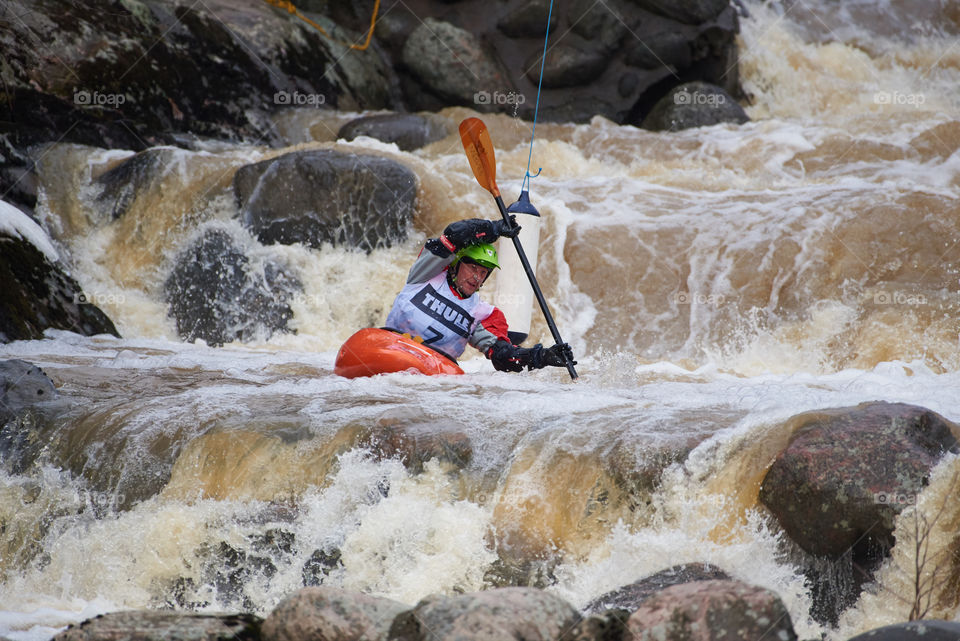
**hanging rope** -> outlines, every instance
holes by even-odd
[[[541,60],[541,67],[539,76],[535,112],[528,156],[528,164],[522,184],[521,191],[528,190],[530,178],[538,176],[543,168],[538,168],[537,174],[533,175],[529,173],[538,114],[544,68],[552,14],[553,0],[551,0],[549,8],[543,52]]]
[[[269,4],[285,10],[312,26],[329,39],[352,49],[362,51],[367,49],[371,41],[378,12],[380,0],[375,0],[374,8],[370,21],[370,25],[364,43],[360,45],[337,40],[328,34],[326,30],[314,21],[300,12],[289,0],[264,0]]]

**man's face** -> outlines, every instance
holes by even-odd
[[[458,268],[456,282],[461,294],[468,297],[475,293],[482,285],[489,274],[491,270],[489,268],[476,264],[469,263],[460,261]]]

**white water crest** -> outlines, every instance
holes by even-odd
[[[811,595],[780,528],[756,497],[763,472],[787,440],[786,419],[803,412],[880,400],[916,404],[960,422],[960,268],[960,56],[954,23],[930,26],[940,2],[912,10],[893,0],[881,4],[849,3],[814,16],[804,3],[750,5],[742,22],[740,71],[752,122],[658,134],[596,118],[588,124],[538,123],[530,195],[543,217],[537,274],[562,336],[574,347],[581,379],[572,384],[562,368],[519,374],[499,373],[477,353],[464,355],[465,377],[384,376],[350,381],[332,374],[336,349],[357,328],[381,325],[423,241],[460,217],[497,217],[491,197],[475,183],[456,134],[411,153],[364,137],[348,143],[310,134],[346,120],[317,110],[292,111],[281,123],[293,144],[285,150],[222,144],[205,151],[168,150],[167,164],[121,219],[105,218],[91,198],[90,181],[131,154],[69,145],[49,150],[40,168],[42,221],[85,293],[115,321],[123,339],[50,331],[44,340],[0,345],[0,357],[25,359],[45,369],[61,395],[52,407],[68,431],[30,425],[46,440],[36,465],[0,474],[0,635],[18,641],[43,641],[67,624],[120,609],[176,607],[202,611],[251,611],[262,615],[305,582],[341,586],[413,604],[428,594],[478,590],[521,574],[581,607],[603,593],[675,564],[702,561],[781,596],[800,638],[840,639],[908,617],[907,550],[898,545],[876,582],[832,629],[810,618]],[[380,154],[408,166],[419,178],[417,213],[406,242],[367,254],[344,248],[262,245],[239,224],[229,181],[236,168],[290,151],[317,148]],[[256,265],[276,261],[297,276],[304,288],[291,298],[293,331],[217,348],[179,341],[162,287],[179,252],[208,228],[225,231]],[[419,469],[378,453],[365,440],[371,431],[422,424],[470,442],[466,458],[428,461]],[[519,194],[532,124],[504,115],[483,115],[497,150],[498,180],[507,203]],[[917,502],[931,511],[948,501],[957,459],[946,458]],[[542,315],[535,311],[530,342],[552,342]],[[652,471],[658,482],[626,489],[624,479]],[[454,124],[475,112],[456,107],[441,113]],[[949,550],[953,534],[937,530],[931,544]],[[944,619],[960,618],[955,602],[935,612]],[[890,16],[913,16],[903,29]],[[910,524],[898,521],[898,542]]]

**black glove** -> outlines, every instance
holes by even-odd
[[[525,365],[529,370],[538,369],[548,366],[565,367],[569,359],[570,364],[576,365],[571,348],[565,343],[555,345],[548,349],[544,349],[542,345],[538,344],[530,348],[522,348],[515,346],[504,340],[498,340],[491,350],[490,358],[495,368],[499,371],[509,371],[520,372]]]
[[[482,219],[468,219],[451,223],[444,231],[443,235],[454,247],[456,251],[468,246],[484,243],[493,243],[501,236],[512,237],[519,233],[520,227],[516,224],[515,217],[510,215],[511,224],[509,228],[503,220],[493,221]]]

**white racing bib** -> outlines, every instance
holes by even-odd
[[[407,284],[397,296],[386,322],[388,328],[423,338],[423,343],[454,358],[461,356],[477,324],[490,316],[494,309],[492,305],[481,300],[477,293],[466,299],[460,299],[451,290],[446,281],[446,272],[442,272],[426,282]]]

